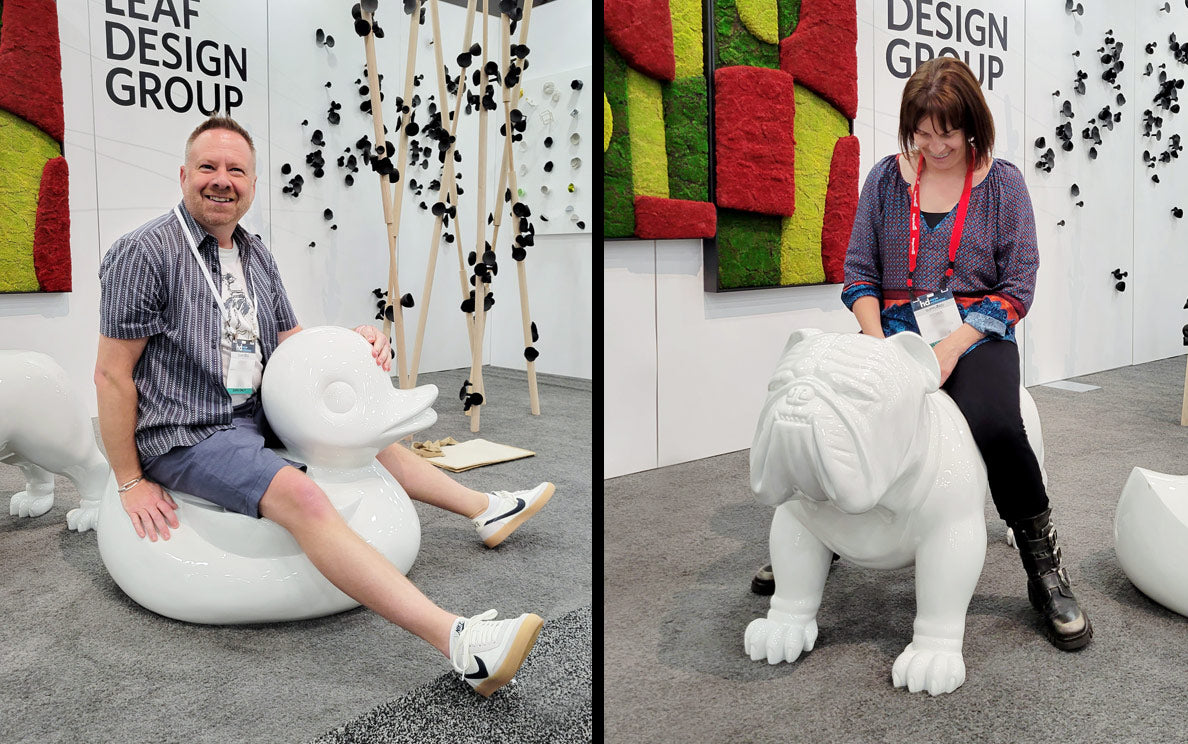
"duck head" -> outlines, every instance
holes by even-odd
[[[325,326],[306,329],[280,343],[268,361],[261,385],[262,400],[270,425],[294,457],[312,465],[341,468],[367,466],[381,449],[401,438],[434,425],[437,417],[431,406],[439,393],[435,385],[423,385],[408,391],[395,388],[389,375],[375,363],[370,344],[359,334],[346,328]]]

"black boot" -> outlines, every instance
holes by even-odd
[[[769,596],[773,595],[775,590],[775,582],[771,564],[767,564],[758,571],[751,581],[751,591],[756,594],[760,595]],[[839,555],[835,553],[832,557],[832,562],[839,561]]]
[[[774,577],[771,564],[767,564],[758,571],[751,582],[751,591],[756,594],[766,596],[774,595],[775,585]]]
[[[1028,595],[1032,606],[1044,616],[1047,634],[1052,644],[1063,650],[1076,650],[1088,644],[1092,637],[1092,628],[1089,619],[1079,606],[1073,593],[1067,573],[1061,564],[1061,554],[1054,525],[1049,522],[1051,510],[1047,509],[1033,517],[1017,521],[1011,524],[1028,578]]]

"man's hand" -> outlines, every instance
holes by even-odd
[[[157,484],[144,479],[120,496],[123,507],[128,514],[139,537],[143,538],[147,535],[151,541],[156,541],[158,534],[167,541],[170,537],[169,527],[178,528],[180,524],[174,511],[177,507],[172,497]]]
[[[372,345],[372,354],[376,361],[377,365],[381,366],[385,372],[390,371],[392,354],[388,337],[372,326],[368,325],[361,325],[352,330],[358,333]]]

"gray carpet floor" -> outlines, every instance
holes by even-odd
[[[128,599],[109,577],[100,559],[94,532],[79,534],[66,529],[65,514],[79,499],[70,481],[58,476],[56,504],[48,514],[32,519],[0,517],[0,742],[252,742],[305,742],[350,730],[356,738],[342,741],[440,741],[430,736],[449,711],[428,707],[432,699],[463,701],[470,730],[520,728],[557,732],[551,742],[589,741],[591,712],[592,494],[591,382],[539,374],[542,416],[530,416],[524,373],[485,367],[489,404],[483,407],[481,432],[473,436],[456,395],[467,370],[421,374],[419,382],[439,385],[438,423],[416,439],[481,438],[534,450],[537,456],[456,474],[459,481],[479,490],[526,488],[548,479],[558,487],[550,503],[497,549],[485,549],[468,520],[416,503],[422,529],[421,550],[409,576],[426,594],[447,609],[469,616],[495,607],[503,617],[534,611],[547,621],[537,646],[514,684],[485,700],[460,686],[447,661],[422,641],[362,608],[310,621],[248,626],[198,626],[153,615]],[[0,464],[0,505],[24,486],[18,469]],[[424,712],[425,733],[396,720],[414,710]],[[370,729],[355,719],[371,715],[376,725]]]
[[[1188,620],[1145,598],[1124,576],[1113,550],[1113,515],[1123,484],[1135,465],[1170,474],[1188,474],[1188,429],[1179,425],[1186,359],[1180,357],[1077,378],[1101,389],[1078,393],[1041,386],[1030,388],[1041,415],[1053,515],[1074,587],[1096,630],[1093,644],[1076,653],[1061,652],[1048,643],[1026,597],[1025,574],[1015,551],[1005,544],[1005,528],[987,499],[989,544],[983,573],[968,611],[964,651],[968,680],[955,693],[934,698],[892,687],[890,665],[910,639],[915,606],[912,568],[881,573],[841,561],[833,566],[818,619],[820,633],[815,649],[792,665],[750,661],[742,649],[746,624],[766,613],[769,599],[750,593],[750,578],[768,559],[767,539],[772,509],[756,502],[748,488],[747,450],[605,481],[605,735],[608,742],[770,741],[833,742],[1178,742],[1188,740],[1184,685],[1188,675]]]
[[[589,651],[592,632],[592,610],[587,606],[546,624],[532,652],[512,684],[500,690],[491,701],[477,696],[455,675],[446,675],[364,715],[318,739],[312,744],[385,744],[409,742],[420,744],[458,744],[465,741],[480,744],[552,744],[556,742],[592,742],[592,659]],[[489,713],[494,701],[502,715],[495,721]]]

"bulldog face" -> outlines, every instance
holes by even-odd
[[[939,387],[939,368],[932,350],[917,334],[903,333],[886,340],[855,334],[836,334],[804,329],[793,333],[771,379],[750,454],[752,489],[759,500],[772,505],[797,497],[830,502],[845,513],[860,513],[872,509],[903,469],[926,410],[923,397]]]

